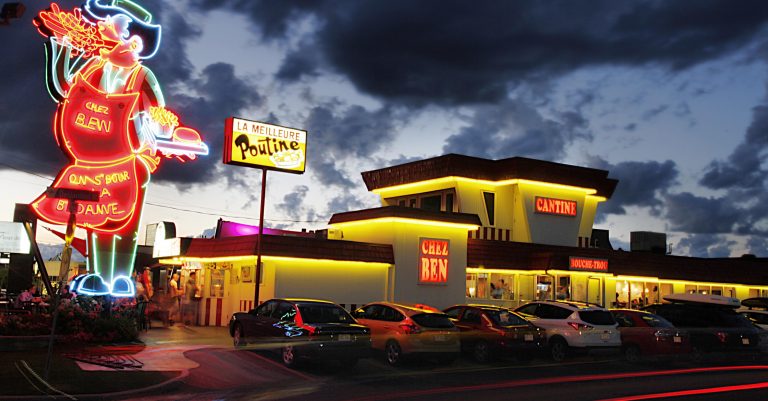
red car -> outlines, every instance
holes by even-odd
[[[618,329],[621,335],[622,351],[626,359],[632,363],[643,357],[657,356],[671,356],[691,353],[692,349],[689,334],[684,331],[675,328],[673,324],[659,316],[645,311],[624,309],[610,310],[619,325]]]
[[[476,361],[483,363],[492,361],[496,356],[503,355],[514,356],[520,360],[530,360],[543,349],[546,343],[545,331],[537,327],[512,310],[498,306],[482,305],[456,305],[445,310],[445,314],[451,317],[455,324],[461,331],[461,343],[463,351],[469,351]]]

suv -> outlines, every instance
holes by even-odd
[[[645,310],[663,317],[679,328],[684,329],[690,333],[692,346],[695,353],[706,352],[731,351],[756,351],[760,340],[760,330],[748,319],[738,313],[731,307],[699,303],[667,303],[647,306]]]
[[[606,309],[596,305],[579,302],[563,301],[535,301],[519,307],[514,311],[522,314],[537,326],[545,329],[548,343],[553,360],[558,361],[564,360],[572,350],[608,349],[618,350],[621,346],[621,341],[617,324],[612,314]]]
[[[437,312],[434,308],[423,305],[407,305],[385,302],[379,302],[366,305],[353,312],[353,316],[361,323],[370,328],[373,348],[384,351],[387,363],[394,366],[400,364],[404,356],[416,354],[432,356],[445,363],[449,363],[456,359],[460,352],[459,331],[446,313]]]

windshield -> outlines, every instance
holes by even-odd
[[[595,325],[615,325],[616,323],[611,313],[607,311],[597,310],[592,311],[578,311],[579,316],[584,322]]]
[[[487,316],[496,324],[503,327],[514,326],[527,325],[527,321],[515,314],[509,311],[497,310],[486,310]]]
[[[354,323],[354,319],[342,308],[338,306],[329,304],[299,304],[298,306],[302,319],[304,323]]]
[[[453,328],[454,326],[450,319],[448,315],[435,313],[424,313],[411,316],[411,319],[418,324],[423,327],[430,328]]]
[[[651,327],[660,328],[673,328],[674,326],[672,323],[661,317],[656,315],[650,314],[643,314],[641,317],[643,321]]]

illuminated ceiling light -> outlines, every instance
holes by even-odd
[[[410,183],[375,189],[370,192],[381,195],[391,192],[402,191],[427,186],[435,186],[444,185],[447,187],[454,186],[458,183],[464,183],[491,186],[503,186],[520,184],[540,186],[556,189],[581,192],[587,195],[593,195],[597,193],[597,190],[593,188],[587,188],[562,184],[552,183],[523,179],[511,179],[496,181],[485,180],[454,176],[449,176],[412,183]],[[605,200],[605,198],[600,196],[594,196],[596,198]]]

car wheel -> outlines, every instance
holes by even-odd
[[[475,343],[473,350],[473,357],[477,362],[482,363],[486,363],[491,361],[492,357],[490,344],[485,341],[479,341]]]
[[[629,345],[624,348],[624,356],[626,360],[631,363],[635,363],[639,361],[641,357],[641,352],[640,348],[636,345]]]
[[[296,347],[289,345],[285,345],[281,350],[281,355],[284,366],[291,368],[295,368],[299,366],[299,361],[298,356],[296,352]]]
[[[568,345],[565,340],[560,338],[556,338],[550,341],[550,351],[552,359],[557,362],[560,362],[566,359],[568,355]]]
[[[401,348],[397,342],[393,340],[386,343],[385,349],[385,353],[386,361],[389,365],[394,366],[400,365],[402,362],[402,352]]]
[[[242,327],[239,323],[233,327],[233,331],[232,335],[233,339],[233,344],[235,348],[240,348],[245,347],[246,343],[244,339],[244,335]]]

